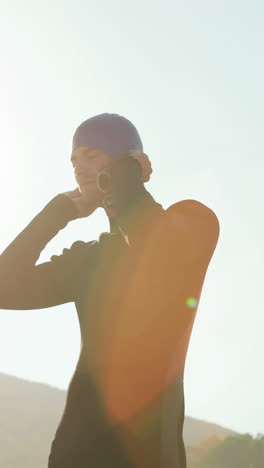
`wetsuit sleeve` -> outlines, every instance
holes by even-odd
[[[164,247],[161,249],[159,265],[164,273],[162,280],[162,286],[164,305],[164,310],[166,309],[171,320],[170,323],[174,332],[173,338],[174,348],[175,350],[175,343],[182,339],[183,333],[191,324],[195,317],[199,302],[206,273],[218,241],[219,233],[219,224],[218,219],[213,211],[205,205],[195,200],[184,200],[171,206],[167,211],[168,218],[167,218]]]
[[[72,201],[63,194],[59,194],[50,201],[44,208],[11,243],[0,256],[0,309],[30,310],[50,307],[74,301],[73,283],[75,273],[78,263],[78,256],[86,243],[78,241],[73,244],[70,249],[65,248],[62,255],[53,255],[50,261],[35,265],[43,249],[52,238],[72,220],[78,218],[76,208]]]
[[[167,214],[169,223],[167,233],[172,255],[176,265],[193,265],[205,263],[209,263],[218,242],[220,227],[218,219],[215,213],[209,208],[201,202],[194,200],[184,200],[173,205],[167,209]]]

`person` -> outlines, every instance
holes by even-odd
[[[141,138],[135,126],[126,118],[117,114],[103,113],[85,120],[74,133],[71,159],[77,184],[76,189],[56,195],[0,255],[0,308],[22,310],[47,308],[74,301],[79,320],[81,339],[80,355],[68,388],[64,411],[52,443],[48,461],[48,468],[186,468],[186,453],[182,434],[185,414],[184,397],[184,368],[191,333],[206,273],[219,238],[219,222],[215,212],[197,200],[181,200],[164,209],[144,187],[152,172],[152,166],[148,155],[144,153]],[[40,253],[51,239],[72,220],[89,217],[99,207],[104,209],[109,221],[109,232],[102,232],[97,240],[76,241],[60,255],[53,255],[49,261],[36,265]]]

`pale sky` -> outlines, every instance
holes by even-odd
[[[183,199],[196,199],[208,206],[217,214],[220,224],[220,237],[206,276],[189,346],[185,370],[185,397],[186,415],[219,424],[242,433],[264,434],[263,305],[263,187],[264,31],[264,3],[260,0],[224,0],[215,3],[210,0],[170,1],[100,1],[1,1],[0,12],[1,84],[0,89],[1,167],[0,180],[1,252],[56,194],[76,188],[70,160],[71,140],[76,127],[85,119],[104,112],[117,113],[130,119],[138,129],[146,152],[152,161],[153,175],[145,187],[164,208]],[[0,310],[0,371],[5,373],[67,389],[78,359],[80,346],[79,325],[74,303],[43,310],[21,311]],[[96,240],[100,233],[109,229],[108,219],[101,208],[89,218],[71,221],[44,249],[37,263],[47,261],[77,240]]]

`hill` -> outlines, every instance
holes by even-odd
[[[45,384],[27,381],[7,374],[0,373],[0,408],[1,414],[0,437],[0,466],[6,468],[46,468],[51,444],[58,425],[61,418],[66,400],[66,391],[55,388]],[[214,424],[186,416],[184,426],[184,439],[187,452],[189,446],[195,446],[214,436],[223,439],[229,435],[235,434],[235,432]]]

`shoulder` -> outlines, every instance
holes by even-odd
[[[76,250],[89,248],[98,243],[99,242],[95,240],[87,242],[78,240],[73,243],[70,248],[72,250]]]
[[[95,248],[98,243],[96,240],[88,242],[86,242],[78,240],[73,243],[70,247],[71,248],[64,248],[61,255],[52,255],[50,259],[54,264],[54,262],[73,261],[79,261],[77,260],[81,258],[86,255],[85,254],[89,252],[90,254]]]
[[[167,208],[166,213],[167,217],[172,223],[177,221],[177,225],[187,229],[195,225],[199,225],[203,228],[208,228],[213,229],[216,233],[220,231],[220,226],[218,218],[214,211],[210,208],[198,200],[188,199],[176,203]]]
[[[94,250],[98,244],[98,241],[95,240],[87,242],[78,240],[79,241],[75,241],[71,246],[70,249],[65,249],[62,251],[67,251],[71,254],[74,255],[80,253],[85,253],[83,252]]]
[[[205,217],[215,223],[220,224],[217,217],[213,210],[201,202],[197,200],[190,199],[186,199],[173,204],[169,207],[168,207],[166,211],[169,215],[173,216],[173,214],[177,215],[178,214],[184,215],[190,217]]]
[[[87,251],[88,252],[89,250],[89,252],[101,249],[102,247],[114,244],[117,239],[118,241],[118,235],[115,233],[106,232],[102,232],[99,236],[98,240],[89,241],[89,242],[80,241],[76,241],[71,245],[70,250],[73,254],[83,253]]]
[[[176,203],[167,208],[166,213],[168,235],[172,240],[172,242],[176,243],[186,249],[188,249],[192,256],[208,252],[208,254],[212,254],[218,241],[220,230],[220,226],[218,218],[213,210],[204,204],[197,200],[187,199]]]

